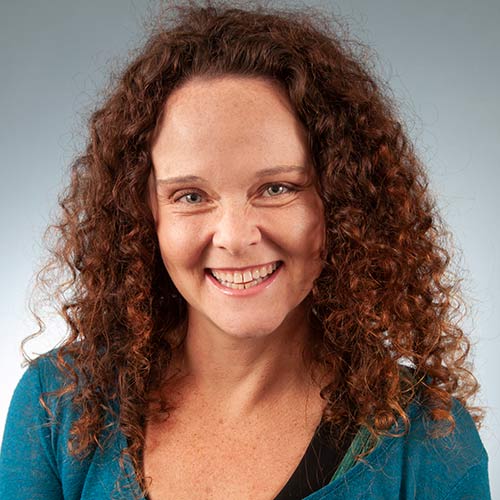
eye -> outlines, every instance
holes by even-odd
[[[198,204],[202,202],[202,196],[199,192],[192,191],[190,192],[179,193],[179,196],[176,197],[175,202],[178,202],[184,199],[185,203],[193,205]]]
[[[271,184],[266,187],[264,192],[269,194],[269,197],[273,197],[284,194],[288,194],[295,191],[296,190],[292,187],[287,185],[281,184]]]

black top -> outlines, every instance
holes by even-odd
[[[338,439],[335,429],[328,423],[322,422],[318,427],[301,461],[292,475],[284,487],[273,500],[300,500],[327,485],[331,480],[336,470],[340,464],[351,443],[353,437],[353,433],[346,432],[342,440]]]

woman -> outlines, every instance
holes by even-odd
[[[61,269],[68,274],[55,288],[71,332],[63,346],[33,361],[15,391],[5,432],[0,465],[1,499],[190,498],[284,499],[289,498],[488,498],[487,457],[476,430],[481,415],[469,405],[478,385],[467,367],[468,340],[454,321],[456,286],[447,271],[448,258],[437,213],[427,191],[425,175],[382,88],[340,38],[305,15],[261,9],[250,10],[209,6],[177,7],[174,18],[151,36],[143,50],[125,71],[102,107],[92,115],[87,150],[73,163],[70,187],[62,200],[55,258],[41,273],[46,283]]]

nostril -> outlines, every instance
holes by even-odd
[[[260,230],[257,225],[247,220],[243,215],[233,214],[231,220],[222,222],[215,230],[212,237],[212,242],[215,247],[223,248],[235,256],[244,253],[246,248],[257,244],[261,241],[262,237]]]

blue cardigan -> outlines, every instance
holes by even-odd
[[[39,403],[40,393],[60,388],[61,376],[50,357],[42,357],[26,371],[16,389],[9,409],[0,458],[0,500],[102,500],[116,498],[124,500],[133,499],[132,490],[139,491],[131,463],[125,460],[125,475],[120,468],[120,452],[126,445],[126,440],[120,430],[112,427],[104,447],[96,450],[82,462],[69,455],[67,448],[70,427],[77,414],[67,397],[50,404],[51,419]],[[453,414],[456,420],[456,429],[446,437],[430,439],[426,434],[429,422],[422,418],[422,409],[415,402],[408,408],[411,424],[409,433],[403,438],[385,437],[380,439],[375,449],[362,461],[346,466],[360,440],[356,438],[338,472],[328,485],[308,496],[308,500],[402,499],[449,500],[471,499],[478,500],[490,500],[487,465],[487,455],[470,415],[458,402],[453,402]],[[116,490],[117,479],[121,486],[120,492]]]

